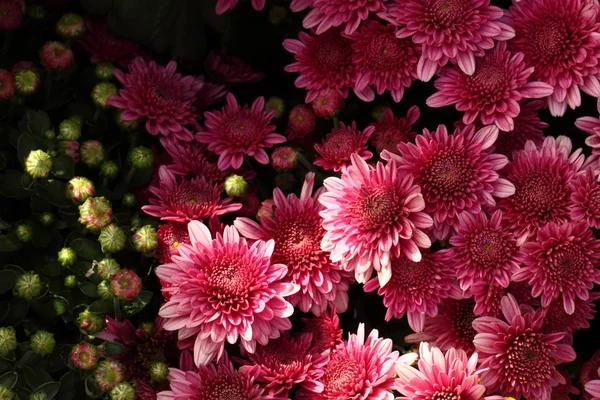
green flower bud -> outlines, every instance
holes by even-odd
[[[120,171],[117,163],[111,160],[107,160],[102,163],[100,167],[100,175],[109,179],[113,179],[117,177]]]
[[[41,20],[45,19],[46,15],[46,10],[41,5],[35,4],[33,4],[29,5],[28,3],[26,10],[29,17],[35,20]]]
[[[75,202],[83,202],[95,194],[95,187],[93,182],[87,178],[83,177],[74,177],[68,182],[67,189],[66,193],[68,198],[69,198]]]
[[[75,120],[70,119],[66,119],[59,124],[59,139],[67,141],[77,141],[81,137],[82,131],[82,125]]]
[[[25,167],[26,171],[31,177],[36,178],[46,178],[49,174],[52,168],[52,160],[50,156],[45,152],[41,150],[32,150],[29,154],[25,161]]]
[[[39,87],[40,83],[40,75],[36,70],[32,69],[21,69],[15,73],[15,89],[18,94],[24,96],[30,95],[36,92]]]
[[[37,391],[29,395],[28,400],[47,400],[47,397],[46,392],[42,391]]]
[[[105,258],[98,263],[97,267],[97,274],[104,280],[111,280],[117,272],[121,270],[119,263],[115,259],[109,258]]]
[[[32,233],[33,231],[31,226],[27,224],[21,224],[17,226],[16,231],[17,238],[22,242],[26,243],[30,241],[32,237]]]
[[[14,327],[0,327],[0,356],[5,356],[16,349],[18,344],[16,337],[16,333]]]
[[[82,142],[79,150],[80,152],[81,161],[87,166],[91,168],[99,167],[105,159],[105,153],[103,145],[99,141],[95,140],[90,140]]]
[[[248,188],[248,184],[242,176],[236,175],[235,174],[227,177],[224,184],[224,188],[228,196],[237,197],[242,197],[246,192]]]
[[[112,215],[113,215],[111,203],[104,197],[90,197],[81,205],[79,207],[80,216],[79,221],[89,229],[95,231],[107,226],[112,220]]]
[[[126,193],[123,198],[123,205],[127,207],[132,207],[136,204],[137,200],[135,194],[131,193]]]
[[[103,252],[113,253],[123,249],[126,239],[125,235],[122,229],[115,224],[110,224],[102,229],[98,239],[102,247]]]
[[[158,238],[156,230],[150,225],[146,225],[137,230],[132,237],[132,241],[135,249],[140,252],[147,253],[155,249],[158,243]]]
[[[39,217],[39,221],[45,226],[50,226],[54,223],[56,219],[54,214],[50,212],[44,212],[46,213],[42,213]]]
[[[77,255],[76,253],[72,248],[68,247],[63,247],[58,253],[58,260],[60,264],[64,267],[69,267],[74,265],[77,259]]]
[[[121,382],[114,387],[110,392],[110,400],[135,400],[136,396],[136,392],[133,387],[129,383],[125,382]]]
[[[140,324],[140,329],[142,329],[148,336],[149,337],[153,337],[156,332],[156,326],[154,322],[152,321],[148,321]]]
[[[96,314],[91,313],[88,309],[80,313],[76,321],[79,328],[82,332],[87,334],[92,335],[101,331],[105,328],[105,321],[104,317]]]
[[[114,75],[114,71],[115,67],[113,63],[109,62],[101,62],[96,65],[95,70],[95,74],[98,79],[104,80],[108,80],[112,79]]]
[[[108,82],[101,82],[96,84],[92,90],[91,97],[95,104],[100,107],[106,109],[112,106],[108,103],[108,99],[113,96],[118,96],[118,91],[116,85],[112,83]]]
[[[71,289],[77,286],[77,279],[75,275],[66,275],[64,281],[64,286],[69,289]]]
[[[100,362],[94,373],[94,378],[96,383],[101,390],[107,392],[115,387],[125,379],[125,368],[120,362],[108,359],[107,359]]]
[[[83,127],[84,121],[85,123],[83,116],[76,114],[72,115],[68,118],[68,119],[75,122],[76,123],[81,127]]]
[[[13,295],[19,298],[29,301],[41,294],[42,287],[42,283],[38,274],[33,271],[29,271],[24,273],[20,276],[17,279],[13,289]]]
[[[32,351],[43,356],[47,355],[53,352],[56,344],[53,334],[46,331],[39,330],[33,335],[31,337],[30,347]]]
[[[80,15],[73,13],[69,13],[64,15],[57,21],[56,28],[57,34],[66,39],[76,39],[82,36],[86,31],[86,26],[84,18]]]
[[[268,112],[275,111],[275,115],[274,118],[278,119],[282,117],[285,112],[286,107],[285,104],[284,100],[282,98],[273,96],[268,99],[267,100],[265,104],[265,111]]]
[[[54,297],[52,301],[52,305],[56,313],[56,315],[62,315],[66,310],[68,305],[65,299],[58,297]]]
[[[140,125],[140,119],[134,120],[123,120],[122,117],[124,110],[118,109],[117,109],[115,113],[115,121],[117,124],[122,130],[126,132],[130,132],[136,130]]]
[[[134,147],[129,151],[128,158],[130,164],[133,168],[140,169],[152,168],[154,164],[154,156],[152,152],[149,148],[142,146],[137,146],[139,147]]]
[[[98,294],[102,299],[107,300],[111,300],[114,298],[114,294],[112,293],[110,284],[108,281],[104,280],[98,284],[97,288]]]
[[[140,228],[141,226],[142,220],[140,216],[138,215],[133,215],[131,218],[131,230],[134,231]]]
[[[54,129],[49,129],[45,131],[44,136],[46,139],[51,140],[55,139],[56,137],[56,133]]]
[[[0,400],[16,400],[18,399],[14,392],[7,386],[5,385],[0,385]]]
[[[152,364],[150,368],[150,375],[152,379],[153,380],[159,383],[165,382],[169,374],[169,368],[167,364],[163,362],[157,362],[153,364]]]

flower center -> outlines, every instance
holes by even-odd
[[[600,186],[597,186],[589,192],[588,196],[588,200],[591,210],[598,212],[599,209],[600,211]]]
[[[431,290],[430,285],[432,284],[435,274],[435,268],[427,258],[423,258],[421,262],[413,262],[403,257],[392,260],[392,276],[390,285],[398,290],[399,288],[402,292],[417,296],[420,298],[426,293],[430,293]]]
[[[441,197],[441,200],[446,200],[455,197],[464,197],[470,182],[474,174],[472,163],[462,154],[455,152],[446,152],[433,157],[426,165],[425,168],[427,174],[424,187],[428,190],[429,194]]]
[[[508,245],[505,241],[502,233],[489,228],[475,233],[469,237],[467,246],[468,246],[470,254],[473,260],[487,267],[494,267],[501,263],[507,259],[509,250]]]
[[[283,216],[277,220],[278,225],[277,230],[273,234],[276,243],[274,252],[272,258],[274,263],[282,263],[287,265],[289,269],[289,273],[313,270],[313,266],[321,264],[320,261],[326,259],[325,253],[321,250],[320,243],[325,231],[321,225],[321,219],[317,214],[309,212],[304,212]]]
[[[474,310],[475,302],[473,296],[471,298],[453,301],[447,301],[446,303],[442,303],[444,306],[444,312],[451,323],[452,330],[465,350],[471,350],[474,348],[473,344],[473,340],[477,332],[473,328],[472,323],[476,317]]]
[[[448,389],[444,389],[441,391],[437,391],[432,395],[430,399],[433,400],[460,400],[460,397],[450,388],[446,388]]]
[[[349,396],[357,393],[360,389],[358,385],[361,380],[361,367],[356,361],[348,359],[344,357],[334,357],[327,366],[325,373],[322,378],[322,381],[325,385],[324,394],[327,393],[335,394],[342,393]]]
[[[213,301],[223,306],[232,308],[238,311],[241,303],[247,301],[250,290],[255,280],[252,274],[253,269],[247,265],[248,261],[244,258],[236,254],[216,254],[211,258],[211,262],[205,269],[206,280]],[[228,249],[232,251],[235,249]]]
[[[370,43],[366,48],[367,52],[366,56],[371,66],[382,68],[396,67],[396,62],[402,59],[402,54],[404,53],[404,49],[400,45],[399,41],[392,32],[381,35],[374,35]]]
[[[560,285],[570,285],[590,266],[590,262],[579,246],[572,243],[563,243],[555,247],[547,256],[547,269],[548,275],[547,279]]]
[[[532,29],[528,32],[533,52],[539,63],[550,63],[554,64],[568,56],[567,48],[570,41],[570,36],[567,29],[568,23],[562,19],[555,18],[551,16],[547,16],[544,18],[540,18],[537,22],[528,26]]]
[[[507,88],[507,73],[504,65],[499,62],[490,60],[478,66],[474,74],[468,77],[467,78],[467,86],[472,92],[477,93],[478,98],[483,98],[489,100],[495,100],[500,96],[502,96]]]
[[[352,49],[349,40],[341,36],[338,31],[334,29],[330,29],[326,33],[316,36],[313,42],[314,63],[317,68],[325,72],[330,73],[337,71],[351,64]]]
[[[173,191],[169,200],[175,207],[180,206],[188,207],[193,206],[201,206],[212,203],[214,199],[214,192],[213,188],[207,185],[195,184],[189,181],[183,183],[177,190]]]
[[[225,136],[231,143],[240,147],[247,147],[257,142],[261,137],[261,130],[254,119],[244,110],[237,116],[229,120],[226,125],[225,132]]]
[[[465,0],[432,0],[429,5],[429,16],[436,24],[438,29],[441,27],[448,27],[453,25],[462,23],[470,14],[470,7],[466,6],[471,3],[470,1],[466,2]]]
[[[230,376],[224,374],[220,374],[212,377],[205,387],[200,390],[205,393],[201,393],[200,398],[208,400],[247,400],[248,398],[243,387],[243,384],[239,375],[237,374]]]
[[[350,212],[351,216],[355,219],[355,223],[363,230],[376,230],[383,229],[390,225],[398,218],[402,217],[405,213],[401,208],[399,198],[393,187],[362,187],[360,190],[359,199],[356,205]]]
[[[530,217],[537,218],[541,218],[544,222],[558,212],[560,206],[565,203],[564,199],[570,197],[570,190],[562,184],[560,177],[546,170],[537,170],[523,176],[516,176],[512,181],[515,186],[515,194],[513,197],[513,201],[517,210],[523,212],[530,214]]]
[[[552,376],[552,366],[548,349],[542,342],[543,334],[533,332],[528,328],[524,333],[515,337],[512,342],[507,352],[508,361],[505,365],[506,372],[511,380],[515,380],[521,384],[526,385],[545,382]]]
[[[357,151],[356,140],[356,136],[354,132],[344,131],[335,131],[328,135],[322,146],[322,154],[332,158],[346,159],[350,159],[351,154]]]

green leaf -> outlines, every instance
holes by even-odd
[[[38,392],[42,391],[46,393],[46,398],[47,400],[51,400],[56,396],[60,389],[60,383],[58,382],[52,382],[52,381],[44,384],[38,387],[34,390],[34,392]]]
[[[86,239],[80,238],[82,239],[75,239],[70,245],[80,258],[84,260],[91,261],[99,261],[104,258],[101,248],[100,243]]]
[[[12,289],[16,280],[19,275],[16,271],[8,269],[9,270],[4,270],[0,271],[0,295]]]
[[[20,241],[14,232],[9,234],[3,235],[0,238],[0,252],[12,252],[20,250],[23,247],[24,243]]]
[[[80,289],[82,293],[89,297],[94,298],[99,298],[98,292],[97,289],[97,285],[91,282],[83,282],[79,284]]]
[[[122,345],[117,343],[109,342],[105,342],[102,346],[103,351],[108,355],[113,356],[119,355],[124,349],[125,347]]]
[[[30,350],[28,350],[18,362],[18,365],[24,368],[31,365],[34,365],[40,362],[41,358],[42,357],[38,354]]]
[[[10,306],[9,302],[5,301],[1,301],[3,302],[0,302],[0,322],[2,322],[7,316],[10,310]]]
[[[42,111],[38,111],[29,110],[25,114],[21,120],[18,125],[20,131],[24,133],[30,133],[33,137],[41,139],[43,138],[46,131],[52,128],[52,125],[50,119],[47,114]]]
[[[5,221],[1,219],[0,220],[0,230],[2,230],[10,228],[10,224],[9,224]]]
[[[19,138],[18,142],[17,149],[18,158],[20,163],[24,163],[26,158],[29,156],[30,152],[38,148],[35,141],[32,137],[25,133],[23,133]]]
[[[75,390],[75,384],[76,380],[73,372],[68,372],[60,378],[59,398],[61,400],[70,400],[74,398]]]
[[[38,189],[38,194],[44,198],[50,203],[60,208],[67,208],[73,206],[72,201],[67,198],[66,194],[67,184],[62,181],[53,179],[45,182],[40,182]]]
[[[10,307],[5,324],[15,326],[21,322],[26,315],[29,309],[30,305],[27,301],[17,298],[13,298],[10,302]]]
[[[57,262],[52,262],[50,263],[45,265],[45,266],[42,271],[43,274],[49,277],[57,277],[62,276],[65,272],[65,268],[61,267],[63,266]]]
[[[12,368],[12,363],[3,359],[0,359],[0,374],[1,374]]]
[[[40,224],[32,224],[32,242],[35,247],[47,247],[51,243],[52,239],[52,234],[47,228]]]
[[[90,312],[103,315],[110,314],[112,315],[114,310],[113,305],[113,301],[109,300],[97,300],[90,305],[88,309]]]
[[[141,291],[135,299],[128,302],[123,302],[122,305],[123,313],[124,317],[130,317],[138,313],[144,309],[148,305],[152,298],[153,294],[151,291]]]
[[[12,389],[16,383],[18,379],[18,373],[14,371],[10,371],[0,376],[0,385],[4,385]]]
[[[6,197],[14,199],[22,199],[30,197],[35,192],[31,190],[25,188],[23,184],[23,177],[28,175],[20,171],[12,170],[7,170],[4,175],[0,176],[0,194]]]
[[[85,380],[85,392],[87,396],[93,399],[99,398],[103,396],[104,392],[100,391],[100,389],[93,383],[94,377],[95,376],[91,375]]]
[[[74,168],[75,164],[73,159],[68,156],[57,156],[53,160],[52,168],[54,175],[62,179],[71,179],[74,175]]]
[[[36,389],[44,384],[53,380],[51,375],[47,372],[42,369],[37,368],[33,368],[28,365],[23,365],[22,369],[26,384],[33,390],[36,391]]]

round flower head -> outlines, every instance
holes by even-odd
[[[313,0],[311,6],[311,10],[303,21],[304,28],[308,29],[315,28],[316,34],[319,35],[333,27],[343,26],[345,34],[351,34],[356,31],[362,21],[367,19],[370,13],[374,15],[386,11],[384,3],[388,0]]]
[[[8,355],[8,354],[16,349],[18,344],[14,327],[0,327],[0,355],[4,357]]]
[[[32,94],[36,92],[40,85],[40,77],[39,72],[35,69],[21,69],[15,73],[14,77],[15,81],[15,89],[18,94],[23,96],[27,96]]]
[[[337,91],[343,98],[347,97],[349,88],[354,86],[356,74],[352,59],[351,41],[341,35],[339,29],[331,29],[320,35],[311,35],[305,32],[299,32],[299,40],[293,39],[286,39],[283,43],[284,48],[294,55],[295,62],[285,67],[286,71],[300,73],[294,84],[300,88],[304,88],[308,90],[305,101],[309,103],[316,99],[320,95],[325,95],[331,90]]]
[[[5,385],[0,385],[0,396],[4,399],[11,400],[18,399],[15,394],[10,388],[9,386]]]
[[[9,31],[14,30],[20,27],[22,21],[23,15],[23,6],[16,0],[0,0],[0,31]]]
[[[533,72],[533,67],[527,68],[523,61],[523,53],[512,54],[506,50],[506,42],[501,42],[484,56],[476,60],[474,72],[470,76],[466,74],[457,67],[446,67],[440,73],[440,77],[433,83],[438,91],[427,99],[427,105],[434,108],[455,105],[457,110],[464,112],[462,120],[465,124],[470,124],[478,120],[485,125],[495,124],[501,131],[507,132],[514,129],[514,120],[520,113],[519,101],[524,98],[542,98],[551,95],[554,87],[546,83],[533,81],[529,79]]]
[[[498,129],[492,125],[476,131],[474,125],[469,125],[462,129],[457,129],[453,135],[449,135],[445,126],[440,125],[436,131],[431,132],[425,129],[423,134],[416,137],[416,144],[408,143],[399,143],[398,148],[399,155],[383,152],[382,157],[398,160],[399,174],[409,174],[414,177],[414,183],[420,186],[425,200],[425,212],[433,217],[434,224],[432,232],[437,239],[444,240],[458,224],[459,217],[464,213],[476,214],[481,212],[483,206],[495,206],[494,196],[500,198],[511,196],[514,192],[514,186],[508,180],[500,178],[497,172],[509,162],[505,156],[492,154],[492,146],[498,135]]]
[[[85,342],[81,342],[81,343],[73,347],[70,353],[70,359],[75,367],[79,369],[89,370],[95,368],[99,357],[99,353],[97,348],[95,345]]]
[[[122,250],[125,244],[126,240],[125,232],[116,224],[109,224],[109,225],[101,229],[100,236],[99,234],[98,240],[101,245],[103,252],[108,253],[113,253]]]
[[[85,225],[88,229],[96,231],[108,225],[112,220],[112,215],[113,215],[111,203],[104,197],[89,197],[83,204],[79,206],[79,213],[80,215],[79,222]]]
[[[117,96],[118,94],[116,85],[110,82],[100,82],[95,85],[92,90],[91,95],[92,99],[96,105],[104,109],[108,109],[110,106],[108,99],[113,96]]]
[[[367,148],[367,142],[371,136],[375,128],[370,126],[361,131],[357,129],[356,122],[353,121],[351,125],[346,125],[340,121],[339,129],[334,129],[328,134],[321,144],[315,144],[314,147],[319,156],[314,164],[321,167],[326,170],[332,170],[338,172],[343,171],[351,164],[351,155],[357,155],[364,160],[370,159],[373,155]]]
[[[419,59],[421,48],[409,39],[400,39],[396,38],[397,27],[391,24],[385,25],[377,21],[368,21],[359,30],[349,37],[352,41],[352,48],[353,52],[352,61],[356,69],[356,82],[354,86],[354,91],[361,100],[370,102],[374,100],[375,94],[372,85],[379,96],[388,90],[394,101],[398,102],[402,99],[405,89],[411,86],[412,82],[416,77],[416,66]]]
[[[386,108],[383,113],[383,117],[371,125],[375,128],[374,132],[370,139],[370,141],[378,154],[385,150],[391,153],[397,154],[397,145],[402,142],[407,142],[411,140],[416,136],[416,132],[411,131],[413,124],[420,118],[420,109],[416,106],[412,106],[408,111],[406,117],[396,117],[390,108]]]
[[[541,147],[537,149],[533,142],[528,141],[524,149],[514,154],[512,162],[507,165],[503,172],[505,177],[515,185],[515,195],[501,200],[497,205],[504,211],[504,216],[510,227],[515,233],[519,246],[535,234],[538,230],[549,222],[562,223],[570,221],[573,205],[571,198],[572,190],[569,184],[576,173],[582,165],[585,158],[579,149],[571,154],[571,141],[563,135],[557,138],[547,137]]]
[[[375,167],[370,166],[358,154],[352,154],[351,165],[340,178],[330,177],[323,182],[328,191],[320,196],[318,201],[326,207],[319,213],[323,218],[323,228],[327,231],[321,244],[323,250],[331,252],[330,259],[335,262],[343,262],[347,270],[354,271],[358,283],[365,283],[371,276],[373,269],[377,271],[382,287],[391,279],[391,259],[402,255],[413,261],[421,261],[421,254],[419,248],[428,248],[432,245],[429,237],[422,231],[432,226],[432,218],[421,211],[426,207],[419,187],[413,184],[411,175],[400,176],[394,160],[386,164],[378,162]]]
[[[541,295],[541,303],[543,307],[548,307],[552,301],[562,298],[565,311],[571,315],[575,310],[575,298],[587,300],[594,283],[600,284],[600,270],[596,267],[600,258],[600,240],[596,239],[586,223],[567,223],[560,225],[551,222],[538,231],[536,240],[525,243],[521,246],[521,250],[526,254],[523,260],[524,266],[511,278],[517,282],[526,281],[532,286],[532,294],[535,298]]]
[[[573,361],[576,355],[572,348],[565,344],[557,343],[564,337],[564,333],[542,334],[543,309],[523,313],[514,297],[510,294],[502,299],[502,312],[504,320],[492,317],[482,317],[475,320],[472,325],[477,332],[473,343],[480,358],[480,368],[485,369],[481,376],[481,382],[491,392],[499,392],[515,398],[549,399],[552,387],[565,383],[565,379],[556,369],[556,364]]]
[[[122,120],[131,121],[146,117],[145,128],[152,135],[160,134],[188,141],[193,140],[193,135],[184,125],[196,124],[196,110],[193,103],[197,94],[202,86],[202,82],[191,76],[184,77],[176,72],[177,65],[173,60],[165,67],[158,65],[153,61],[147,62],[138,56],[129,66],[129,73],[125,73],[119,70],[114,70],[115,76],[125,88],[119,90],[119,96],[110,97],[108,103],[117,108],[125,110],[121,116]]]
[[[342,313],[347,309],[348,301],[347,291],[352,279],[352,274],[343,270],[340,263],[331,261],[328,253],[321,249],[321,244],[325,231],[322,226],[323,219],[318,213],[325,208],[316,200],[322,192],[322,188],[313,195],[314,173],[309,173],[305,178],[300,198],[293,193],[286,197],[278,187],[272,192],[276,209],[272,217],[265,216],[261,218],[261,225],[247,218],[239,218],[233,223],[243,236],[255,240],[275,240],[275,246],[272,258],[273,262],[285,264],[289,270],[284,280],[300,286],[300,291],[287,299],[293,306],[297,306],[302,312],[311,312],[318,316],[331,305],[335,305]]]
[[[56,29],[57,33],[65,39],[76,39],[83,35],[86,31],[86,27],[84,18],[81,15],[73,13],[67,13],[62,16],[56,23]]]
[[[231,198],[220,200],[222,185],[218,185],[207,182],[203,176],[198,176],[178,183],[175,174],[165,166],[160,166],[159,173],[160,180],[157,185],[149,187],[153,197],[149,198],[150,205],[143,206],[142,210],[149,215],[166,220],[181,222],[193,220],[201,220],[239,210],[242,204],[233,203]]]
[[[28,174],[33,178],[46,178],[49,174],[52,169],[53,164],[51,156],[45,152],[41,150],[32,150],[24,161],[25,161],[25,169]]]
[[[86,22],[87,28],[87,32],[79,42],[86,51],[91,53],[90,62],[96,64],[103,62],[110,62],[118,64],[123,67],[127,67],[133,59],[140,55],[140,46],[135,42],[125,39],[114,37],[109,30],[108,25],[95,23],[89,20]]]
[[[455,61],[462,71],[468,75],[472,75],[475,70],[475,58],[483,55],[484,51],[494,47],[494,41],[505,41],[514,37],[514,30],[506,24],[499,21],[503,15],[502,9],[490,5],[490,0],[460,0],[449,3],[441,0],[394,0],[388,7],[388,18],[401,27],[395,35],[399,38],[410,38],[416,43],[422,45],[422,54],[417,66],[417,76],[424,81],[429,81],[436,72],[439,66],[443,66],[449,61]]]
[[[298,160],[298,153],[293,147],[287,146],[283,146],[275,149],[271,155],[271,163],[273,167],[276,171],[284,171],[292,169],[296,167]]]
[[[109,258],[105,258],[98,262],[97,269],[97,273],[100,278],[107,281],[112,279],[116,273],[120,271],[120,265],[115,259]]]
[[[136,391],[130,383],[126,382],[121,382],[112,388],[110,392],[110,400],[136,400]]]
[[[526,142],[530,140],[537,146],[541,146],[545,137],[542,130],[548,127],[546,123],[541,121],[537,112],[544,102],[541,100],[535,100],[520,104],[520,112],[518,116],[513,119],[513,127],[510,131],[504,132],[499,132],[499,136],[494,144],[495,152],[501,154],[505,155],[511,160],[514,152],[523,149]]]
[[[328,313],[327,311],[318,316],[314,316],[310,318],[306,318],[301,320],[306,324],[302,332],[310,333],[312,337],[311,346],[319,353],[327,352],[330,353],[335,353],[336,349],[343,344],[342,336],[343,331],[340,327],[340,323],[336,308],[334,306]]]
[[[595,97],[600,97],[600,83],[598,79],[598,59],[600,55],[600,43],[598,36],[597,3],[585,0],[537,0],[522,2],[514,1],[504,20],[515,29],[516,35],[510,46],[511,50],[524,53],[525,66],[534,68],[532,79],[550,84],[555,91],[545,100],[553,116],[562,116],[568,106],[573,109],[581,104],[580,89]]]
[[[438,304],[446,297],[460,298],[462,294],[455,279],[454,272],[449,259],[443,257],[438,251],[437,253],[422,253],[422,259],[418,262],[411,261],[404,257],[391,260],[392,267],[391,280],[382,288],[377,278],[372,279],[364,285],[365,292],[370,292],[378,289],[378,295],[383,296],[383,303],[387,310],[384,320],[389,321],[392,317],[401,318],[406,314],[410,328],[419,333],[423,330],[426,316],[435,316],[438,312]]]
[[[343,106],[343,98],[338,92],[334,90],[329,90],[326,94],[320,95],[314,99],[312,103],[312,107],[314,112],[317,117],[326,118],[331,118],[337,115],[340,111]]]
[[[205,63],[205,69],[214,80],[223,83],[235,84],[238,83],[255,83],[261,81],[265,75],[253,71],[252,66],[239,57],[228,55],[224,49],[219,52],[210,52],[206,58]],[[262,1],[264,6],[264,0],[251,0],[254,1]],[[228,1],[238,1],[236,0],[225,0]]]
[[[157,400],[171,400],[175,399],[198,400],[229,399],[260,400],[270,400],[272,396],[267,395],[264,391],[255,381],[259,373],[259,366],[243,372],[235,370],[228,357],[224,356],[219,361],[217,365],[212,364],[205,366],[201,366],[196,370],[182,370],[171,367],[169,376],[170,390],[159,392],[156,397]]]
[[[592,228],[600,229],[600,184],[598,174],[591,167],[582,173],[577,175],[571,183],[572,191],[571,200],[573,207],[571,214],[572,218],[577,221],[584,221]]]
[[[515,239],[512,233],[505,230],[502,224],[503,220],[502,211],[496,210],[489,220],[483,212],[474,215],[466,213],[461,216],[456,234],[450,238],[450,243],[453,247],[448,250],[448,257],[453,265],[460,283],[461,289],[466,290],[475,283],[481,281],[489,283],[496,282],[502,287],[508,287],[513,274],[518,271],[524,254],[518,250]]]
[[[137,230],[131,237],[132,242],[135,249],[143,253],[149,253],[157,247],[158,243],[158,238],[156,230],[152,225],[145,225]]]
[[[253,157],[261,164],[269,164],[269,157],[264,149],[286,141],[285,137],[274,132],[275,126],[269,125],[275,113],[274,110],[268,113],[264,111],[264,98],[259,96],[249,108],[247,104],[241,107],[237,102],[233,94],[229,93],[227,97],[227,105],[220,111],[205,112],[205,119],[206,130],[197,133],[196,138],[199,142],[207,144],[209,150],[219,155],[218,165],[219,169],[224,170],[231,168],[237,169],[241,167],[245,155]]]
[[[392,392],[395,380],[395,373],[394,368],[399,359],[398,351],[392,351],[393,344],[391,339],[379,338],[378,330],[373,330],[366,338],[364,324],[360,323],[356,334],[350,334],[347,342],[340,346],[335,353],[331,355],[329,362],[324,368],[324,375],[319,379],[323,386],[315,389],[303,388],[298,391],[296,398],[300,400],[341,400],[352,399],[375,400],[394,400]]]
[[[281,118],[284,114],[286,110],[286,104],[284,99],[275,96],[271,96],[266,100],[265,105],[265,111],[269,112],[274,110],[275,114],[274,118],[277,119]]]
[[[4,100],[8,99],[12,97],[15,91],[16,87],[15,79],[14,75],[10,72],[4,69],[0,69],[0,100]]]
[[[194,358],[196,365],[207,364],[223,354],[225,342],[236,343],[239,339],[244,349],[250,353],[254,352],[258,343],[264,345],[271,339],[279,337],[280,332],[292,328],[288,318],[293,312],[293,307],[285,298],[299,290],[296,285],[282,281],[288,270],[284,264],[272,264],[271,259],[274,248],[274,241],[257,241],[250,245],[245,239],[240,237],[235,227],[228,226],[213,239],[207,227],[198,221],[191,221],[188,225],[191,244],[179,244],[180,256],[173,256],[173,262],[159,266],[156,270],[157,277],[173,287],[162,290],[177,292],[162,306],[159,315],[166,319],[165,330],[178,330],[180,340],[195,337]]]
[[[74,61],[74,55],[71,49],[61,42],[47,42],[40,51],[41,62],[50,70],[57,71],[61,71],[66,69],[72,65]]]
[[[105,359],[99,363],[94,373],[94,379],[99,388],[103,391],[107,392],[120,383],[124,381],[125,377],[125,370],[122,364],[116,361],[109,359]]]
[[[14,296],[27,301],[30,301],[34,298],[38,297],[42,292],[42,283],[39,275],[33,271],[29,271],[23,273],[17,278],[13,288],[13,294]]]
[[[33,352],[43,356],[47,355],[53,352],[56,344],[56,341],[53,334],[46,331],[39,330],[31,336],[30,341],[30,348]]]
[[[565,312],[563,304],[559,299],[554,301],[545,309],[544,324],[544,331],[547,333],[565,333],[564,341],[569,344],[573,344],[573,333],[582,329],[586,329],[590,327],[589,321],[594,319],[594,314],[596,314],[595,306],[594,302],[600,298],[600,293],[596,292],[591,292],[587,300],[575,299],[575,306],[574,311],[571,315]]]
[[[178,175],[188,178],[192,178],[198,176],[202,176],[209,182],[213,184],[223,184],[225,178],[233,173],[233,169],[220,170],[217,165],[212,159],[213,154],[208,151],[206,145],[196,142],[186,142],[175,140],[169,140],[166,138],[161,138],[161,143],[173,160],[168,166],[169,170]]]
[[[289,397],[289,392],[292,387],[304,388],[308,390],[318,392],[323,389],[323,384],[319,381],[323,374],[323,368],[327,363],[329,359],[327,354],[319,354],[316,349],[311,347],[311,336],[308,332],[291,337],[287,331],[283,336],[276,340],[272,340],[265,346],[258,346],[255,353],[248,355],[249,361],[244,360],[239,372],[250,371],[258,365],[261,369],[256,381],[261,382],[269,395],[285,397]]]
[[[296,138],[301,138],[313,132],[316,126],[316,116],[311,107],[304,104],[296,106],[290,110],[288,121],[288,127],[286,131],[289,139],[292,140]]]
[[[115,274],[111,281],[111,290],[115,296],[122,300],[133,300],[137,296],[140,291],[142,287],[142,283],[140,279],[136,273],[130,270],[121,270]]]
[[[422,342],[419,349],[418,369],[406,363],[399,363],[395,366],[398,377],[395,388],[404,396],[396,399],[401,400],[459,399],[464,400],[477,400],[482,399],[486,389],[479,381],[480,371],[476,371],[478,355],[474,353],[470,357],[462,350],[450,349],[444,353],[438,348],[432,347],[427,343]]]
[[[162,263],[168,263],[172,262],[172,257],[179,254],[178,246],[183,243],[188,244],[190,243],[189,236],[187,228],[187,224],[172,222],[166,224],[160,225],[157,232],[158,240],[155,256]]]
[[[86,309],[79,314],[76,321],[77,325],[82,333],[89,335],[93,335],[97,333],[102,331],[106,325],[104,317],[98,314],[94,314],[89,311],[89,309]]]

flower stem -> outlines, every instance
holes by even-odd
[[[114,297],[113,302],[115,315],[115,319],[118,323],[121,319],[121,317],[120,302],[118,298],[119,297]]]
[[[338,116],[334,116],[333,119],[334,129],[339,129],[339,120]]]

